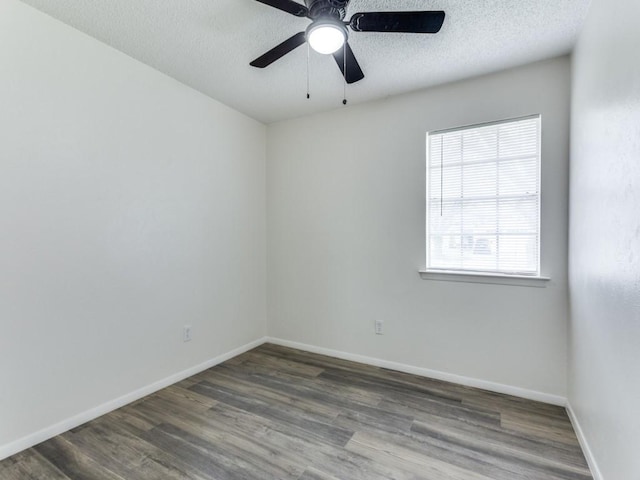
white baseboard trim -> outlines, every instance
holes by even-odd
[[[134,391],[90,409],[50,426],[5,445],[0,446],[0,461],[51,438],[124,406],[146,396],[203,371],[265,343],[267,337],[263,337],[199,364],[138,389]]]
[[[604,480],[601,472],[598,466],[594,455],[589,445],[583,430],[573,409],[569,401],[567,403],[566,408],[570,420],[590,469],[594,480]]]
[[[566,406],[567,402],[565,397],[522,388],[454,374],[385,360],[316,346],[278,338],[272,337],[267,337],[266,342],[297,349],[347,360],[416,375],[487,390],[498,393],[506,394],[559,406]]]

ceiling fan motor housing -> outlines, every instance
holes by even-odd
[[[334,18],[337,20],[342,21],[346,15],[346,7],[350,0],[305,0],[305,3],[309,11],[309,16],[313,19],[324,18]]]

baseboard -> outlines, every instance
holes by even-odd
[[[598,466],[592,451],[589,445],[583,430],[573,409],[569,401],[567,403],[566,408],[570,420],[590,469],[594,480],[604,480],[604,479]]]
[[[174,374],[115,399],[109,401],[34,433],[21,438],[13,442],[0,447],[0,461],[8,457],[76,427],[146,396],[205,370],[265,343],[267,337],[263,337],[206,361],[200,364]]]
[[[274,344],[338,358],[416,375],[435,379],[510,395],[559,406],[566,406],[567,402],[566,398],[560,396],[488,381],[409,365],[361,355],[349,353],[283,339],[271,337],[267,337],[266,341]]]

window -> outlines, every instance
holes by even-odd
[[[539,277],[540,215],[540,115],[518,119],[427,133],[427,271],[489,274]]]

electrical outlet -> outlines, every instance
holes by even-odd
[[[376,320],[374,326],[374,330],[376,335],[383,335],[383,321],[381,320]]]
[[[192,338],[192,327],[189,325],[185,325],[183,329],[183,342],[190,342]]]

